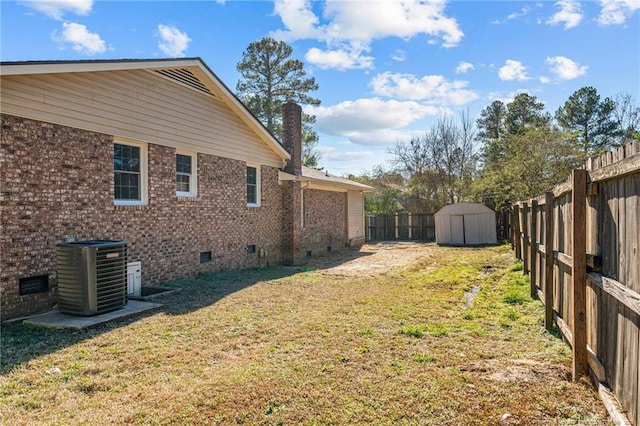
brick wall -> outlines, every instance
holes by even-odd
[[[332,252],[342,249],[348,241],[347,234],[347,193],[331,192],[318,190],[304,189],[304,226],[300,243],[300,251],[306,256],[309,250],[312,256],[326,255],[330,246]]]
[[[142,261],[142,285],[151,285],[208,272],[278,263],[282,260],[283,193],[277,177],[278,170],[270,167],[261,167],[262,180],[261,208],[246,207],[245,162],[198,154],[198,197],[194,199],[180,198],[175,195],[175,149],[152,144],[148,145],[148,168],[149,202],[147,206],[113,206],[113,140],[111,136],[2,114],[2,134],[0,144],[0,264],[1,318],[6,319],[44,310],[55,304],[56,264],[54,247],[68,235],[78,239],[125,239],[129,248],[129,261]],[[18,278],[47,274],[50,279],[50,291],[19,296]],[[257,253],[247,254],[246,247],[251,244],[266,251],[266,258],[260,260]],[[200,252],[211,250],[213,262],[200,264]]]

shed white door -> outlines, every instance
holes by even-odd
[[[451,229],[450,240],[451,244],[457,244],[462,245],[466,242],[464,236],[465,232],[464,215],[451,215],[450,218]]]
[[[480,244],[479,215],[465,215],[464,218],[465,240],[465,244],[470,245],[475,245]]]

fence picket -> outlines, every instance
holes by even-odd
[[[573,303],[573,372],[572,370],[574,380],[588,373],[587,356],[586,321],[586,196],[587,174],[583,169],[573,170],[572,180],[572,275],[573,293],[572,297]]]

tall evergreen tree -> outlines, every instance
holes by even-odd
[[[294,50],[287,43],[264,37],[261,41],[251,42],[243,53],[242,60],[235,66],[243,78],[237,82],[236,91],[239,97],[248,108],[265,126],[276,137],[281,139],[281,105],[288,100],[292,100],[300,104],[316,106],[320,104],[320,100],[309,95],[309,93],[318,90],[318,85],[313,77],[308,77],[304,69],[304,65],[300,60],[290,58]],[[315,117],[303,114],[303,148],[305,165],[317,166],[318,155],[313,149],[318,140],[318,134],[312,130],[311,126],[315,121]]]
[[[484,110],[478,122],[479,134],[484,136],[484,165],[479,178],[474,181],[473,189],[478,198],[495,207],[499,207],[507,202],[513,202],[538,195],[566,178],[572,167],[576,166],[578,160],[574,144],[565,135],[551,125],[551,117],[545,110],[545,105],[534,96],[522,92],[506,105],[506,110],[498,108],[499,104],[495,102]],[[500,111],[502,116],[495,112]]]
[[[601,99],[595,88],[591,87],[583,87],[572,94],[562,107],[557,110],[555,115],[558,123],[564,130],[572,134],[581,148],[585,156],[601,153],[610,148],[621,134],[619,126],[614,114],[616,107],[615,102],[609,98]]]
[[[505,148],[504,143],[504,134],[506,133],[505,124],[505,119],[507,111],[505,104],[501,101],[495,100],[481,111],[480,116],[476,121],[477,130],[477,139],[484,144],[483,155],[484,162],[490,164],[495,163],[504,153]]]
[[[530,130],[545,127],[550,123],[551,119],[550,115],[544,111],[545,107],[543,103],[538,101],[536,97],[525,93],[520,93],[514,97],[513,101],[507,104],[507,111],[505,117],[505,126],[508,133],[512,135],[521,135]]]

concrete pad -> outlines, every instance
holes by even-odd
[[[24,323],[53,328],[80,330],[99,326],[109,322],[121,320],[152,310],[160,308],[162,304],[148,302],[135,300],[129,300],[128,303],[118,310],[94,316],[80,316],[65,314],[55,310],[34,316],[24,320]]]

